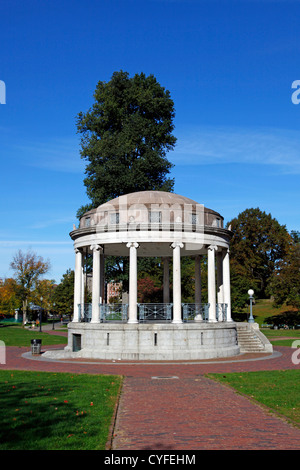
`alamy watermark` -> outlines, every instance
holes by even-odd
[[[172,204],[164,203],[153,203],[149,204],[137,203],[130,204],[126,195],[119,197],[116,204],[109,202],[100,206],[92,217],[85,217],[85,226],[96,225],[96,232],[114,232],[114,239],[119,240],[123,240],[124,236],[124,232],[134,232],[134,236],[136,241],[144,240],[144,234],[147,230],[147,239],[157,242],[176,241],[180,242],[186,239],[186,249],[191,250],[195,249],[195,242],[199,249],[203,246],[204,238],[205,213],[203,204],[177,203]],[[188,238],[184,237],[188,231]]]
[[[0,80],[0,104],[6,104],[6,86],[4,81]]]
[[[0,340],[0,364],[6,364],[6,347],[4,342]]]
[[[299,365],[300,363],[300,340],[296,340],[294,341],[293,342],[291,348],[296,350],[292,353],[292,363],[295,365]]]
[[[294,89],[296,90],[293,92],[291,97],[292,103],[296,105],[300,103],[300,80],[296,80],[292,82],[292,84],[291,88]]]

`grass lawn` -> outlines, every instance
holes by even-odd
[[[37,330],[33,330],[27,329],[21,326],[13,325],[15,326],[6,326],[0,327],[0,340],[4,342],[6,346],[20,346],[31,347],[31,339],[42,339],[42,345],[67,344],[67,337],[62,336],[58,335],[52,335],[45,332],[41,332],[41,333]]]
[[[256,372],[229,373],[225,375],[221,374],[207,374],[208,377],[231,386],[238,392],[246,395],[269,408],[270,410],[287,418],[295,425],[300,427],[300,369],[298,370],[260,371]]]
[[[109,376],[78,374],[16,371],[0,371],[0,394],[1,400],[0,423],[0,450],[100,450],[105,448],[114,411],[122,380],[120,376]]]
[[[261,326],[267,323],[267,318],[270,317],[282,316],[283,315],[288,317],[291,314],[296,314],[298,310],[292,307],[293,306],[284,305],[278,308],[274,307],[272,299],[255,299],[255,303],[253,306],[253,312],[254,320]],[[249,318],[246,316],[249,315],[249,306],[243,310],[245,318]]]
[[[262,328],[261,331],[270,341],[274,346],[278,345],[279,346],[284,346],[291,347],[294,341],[300,341],[300,330],[298,329],[293,330],[285,329],[280,329],[276,330],[264,328]]]

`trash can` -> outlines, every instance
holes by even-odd
[[[32,339],[31,342],[31,351],[32,355],[37,355],[41,353],[41,346],[42,340],[40,339]]]

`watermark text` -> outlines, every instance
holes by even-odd
[[[296,350],[292,353],[292,363],[295,365],[299,365],[300,363],[300,340],[294,340],[291,347]]]
[[[0,80],[0,104],[6,104],[6,86],[4,81]]]
[[[292,103],[296,105],[300,103],[300,80],[293,80],[291,88],[296,90],[293,92],[291,97]]]
[[[0,364],[6,364],[6,349],[5,344],[4,342],[0,340]]]

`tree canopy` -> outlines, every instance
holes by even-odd
[[[269,290],[273,297],[275,306],[281,306],[285,302],[299,310],[300,308],[300,241],[299,232],[291,232],[291,241],[288,252],[285,258],[281,260],[278,266],[274,271],[270,280],[270,286]]]
[[[36,253],[29,251],[24,254],[20,249],[13,258],[10,267],[15,271],[15,279],[18,286],[18,296],[23,305],[23,321],[25,324],[26,318],[26,312],[28,304],[28,301],[33,292],[38,286],[41,276],[45,274],[50,268],[50,262],[45,260],[40,256],[36,255]]]
[[[258,208],[252,208],[245,210],[227,224],[227,228],[231,228],[233,235],[230,246],[231,258],[231,282],[233,297],[243,303],[247,297],[247,291],[251,286],[256,292],[257,296],[264,297],[268,288],[272,274],[278,267],[289,251],[289,247],[291,242],[291,238],[285,226],[280,224],[276,219]],[[244,299],[241,295],[241,288],[244,293]]]
[[[94,94],[95,102],[86,113],[80,112],[77,117],[77,131],[82,135],[81,142],[81,157],[87,162],[84,182],[91,204],[79,209],[78,216],[82,215],[86,210],[96,207],[105,202],[121,195],[143,190],[158,190],[173,191],[174,179],[170,178],[169,174],[173,165],[166,159],[166,153],[174,148],[176,140],[172,133],[174,129],[173,120],[175,115],[174,104],[170,96],[170,92],[160,85],[153,75],[147,76],[143,73],[135,74],[131,79],[126,71],[114,72],[109,82],[99,81]]]

